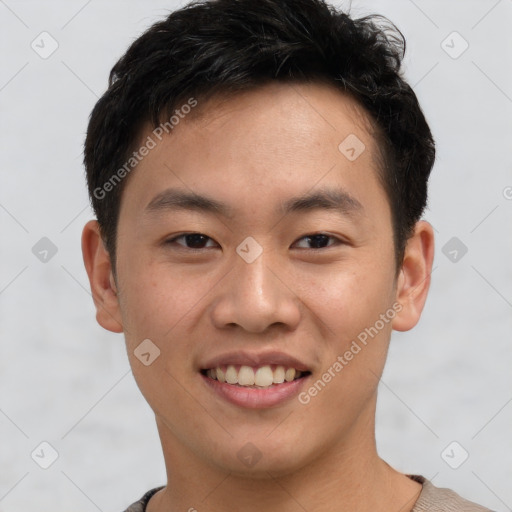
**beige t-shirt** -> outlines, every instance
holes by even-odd
[[[436,487],[429,481],[425,477],[417,475],[406,475],[410,478],[422,484],[423,488],[415,505],[411,512],[492,512],[491,510],[466,500],[450,489]],[[165,486],[161,486],[148,491],[140,500],[132,504],[125,512],[145,512],[147,504],[152,496]]]
[[[487,508],[466,500],[450,489],[444,488],[439,488],[435,486],[423,476],[413,475],[406,475],[410,478],[422,484],[423,488],[411,512],[493,512]]]

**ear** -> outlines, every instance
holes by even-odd
[[[396,299],[402,308],[393,319],[392,328],[398,331],[406,331],[412,329],[418,322],[425,304],[430,284],[434,252],[434,235],[432,226],[427,221],[420,221],[416,223],[414,234],[408,241],[405,249],[404,258],[397,282],[397,294]]]
[[[96,309],[96,319],[99,324],[107,330],[118,333],[123,332],[122,321],[116,287],[112,271],[110,256],[104,246],[97,220],[91,220],[84,226],[81,239],[83,259],[89,280],[93,299]]]

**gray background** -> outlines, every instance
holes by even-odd
[[[165,483],[164,466],[153,415],[134,383],[121,335],[108,332],[98,326],[81,255],[80,237],[83,224],[91,218],[82,166],[82,146],[89,112],[106,87],[108,71],[126,48],[146,27],[183,3],[171,1],[37,1],[0,0],[1,67],[0,72],[1,174],[0,197],[1,254],[0,281],[0,511],[50,510],[55,511],[119,511],[152,487]],[[408,45],[404,72],[418,95],[437,142],[438,156],[431,180],[429,208],[425,216],[436,229],[437,243],[431,292],[420,324],[408,333],[394,333],[388,364],[381,383],[377,420],[377,439],[380,455],[400,471],[421,474],[497,511],[512,510],[512,439],[512,308],[512,175],[510,143],[512,139],[512,0],[400,0],[374,1],[352,1],[352,13],[357,16],[375,12],[388,16],[404,32]],[[58,253],[42,263],[31,250],[42,237],[49,237]],[[60,45],[46,60],[30,47],[33,40],[40,48],[44,30]],[[46,470],[37,465],[51,462],[49,449],[38,446],[45,440],[58,451],[58,459]],[[450,246],[442,251],[452,237],[458,237],[457,262]],[[464,449],[470,456],[458,469],[451,468],[463,459]],[[454,30],[470,45],[460,56],[464,43]],[[44,39],[45,52],[52,47],[50,39]],[[469,249],[462,255],[461,242]]]

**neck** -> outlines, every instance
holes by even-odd
[[[369,416],[368,421],[359,422],[358,428],[347,438],[333,446],[286,474],[273,474],[271,470],[255,478],[222,470],[206,463],[181,445],[158,417],[157,422],[165,458],[169,484],[152,497],[147,508],[147,512],[172,512],[177,511],[222,512],[237,509],[246,512],[259,512],[263,509],[272,512],[288,512],[303,510],[319,512],[335,511],[346,512],[367,512],[379,510],[395,510],[399,512],[407,512],[411,510],[421,491],[421,485],[393,469],[379,457],[376,450],[373,417]]]

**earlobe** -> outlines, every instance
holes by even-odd
[[[123,328],[115,281],[113,277],[110,256],[104,246],[101,236],[97,220],[91,220],[84,226],[81,240],[83,260],[88,276],[94,303],[96,308],[96,318],[99,324],[107,330],[118,333],[123,332]]]
[[[430,284],[434,253],[434,235],[432,226],[427,221],[420,221],[416,223],[414,233],[407,243],[401,269],[397,281],[397,294],[396,299],[402,307],[394,319],[392,325],[393,329],[400,331],[406,331],[412,329],[418,322],[425,304]]]

